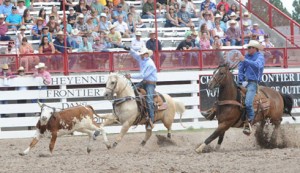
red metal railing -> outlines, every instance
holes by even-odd
[[[240,6],[244,6],[247,10],[269,26],[272,29],[281,35],[288,40],[289,40],[290,44],[299,48],[300,44],[295,42],[294,38],[296,37],[294,36],[300,35],[300,24],[299,24],[287,15],[281,11],[269,2],[266,0],[234,0],[240,4]]]
[[[71,73],[78,72],[105,72],[137,70],[139,69],[137,62],[131,57],[129,53],[124,51],[125,52],[96,52],[90,53],[86,52],[80,53],[71,53],[66,57],[64,59],[64,54],[29,54],[17,56],[18,55],[0,55],[0,64],[7,63],[10,65],[12,71],[16,71],[20,65],[25,66],[27,74],[34,72],[34,66],[39,62],[44,62],[48,68],[48,71],[55,73],[63,73],[67,75],[70,71]],[[224,49],[222,50],[205,50],[183,51],[159,51],[158,55],[155,59],[155,64],[156,62],[159,71],[196,69],[199,70],[212,68],[216,68],[219,64],[223,62],[222,59],[229,49]],[[266,66],[269,67],[282,67],[286,68],[289,66],[300,66],[300,60],[295,57],[300,54],[300,50],[296,48],[269,48],[264,50]],[[240,52],[246,52],[242,48]],[[29,66],[26,66],[27,62]]]

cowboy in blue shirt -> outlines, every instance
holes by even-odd
[[[263,54],[258,51],[263,49],[263,47],[259,42],[255,40],[251,40],[248,45],[246,45],[248,49],[248,53],[244,56],[240,55],[239,60],[241,61],[238,67],[238,81],[240,85],[242,85],[247,88],[246,96],[245,98],[245,102],[246,110],[249,122],[253,123],[255,112],[254,114],[253,102],[257,91],[258,85],[262,78],[264,67],[265,62]],[[249,124],[247,121],[247,123],[244,127],[244,128],[243,132],[248,135],[251,133],[251,129]]]
[[[143,79],[140,83],[135,86],[140,87],[141,87],[145,89],[147,93],[146,99],[148,106],[148,113],[151,119],[150,124],[151,125],[146,128],[149,129],[153,128],[154,118],[154,103],[153,99],[154,91],[156,86],[157,78],[157,69],[154,62],[150,57],[151,57],[153,53],[152,51],[147,49],[148,48],[143,48],[139,53],[135,51],[132,48],[130,51],[130,55],[134,58],[136,59],[139,64],[140,68],[140,73],[134,74],[126,74],[125,77],[129,79],[131,78],[136,79]]]

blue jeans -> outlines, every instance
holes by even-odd
[[[148,113],[153,123],[154,123],[154,99],[153,101],[154,92],[156,87],[157,86],[153,84],[149,84],[141,82],[137,84],[136,87],[139,87],[145,89],[147,93],[146,95],[146,99],[148,108]]]
[[[254,119],[254,114],[255,116],[253,105],[254,98],[256,94],[257,88],[257,83],[255,82],[248,82],[247,89],[246,97],[245,99],[246,111],[248,116],[248,120],[252,122]]]
[[[231,46],[240,46],[241,44],[241,42],[235,39],[232,39],[230,40]]]

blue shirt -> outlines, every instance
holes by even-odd
[[[114,10],[113,11],[113,17],[115,17],[121,15],[123,16],[123,21],[126,22],[127,22],[127,13],[124,11],[118,12],[120,11]],[[117,21],[115,18],[113,20],[114,22]]]
[[[4,14],[5,16],[9,16],[12,12],[12,8],[13,4],[11,2],[10,5],[7,6],[3,4],[3,5],[0,6],[0,14]]]
[[[211,2],[210,3],[208,7],[208,9],[213,11],[214,13],[217,9],[215,3]],[[203,11],[205,9],[206,1],[205,1],[201,3],[201,11]]]
[[[6,22],[13,24],[21,24],[22,20],[22,16],[18,14],[10,14],[8,17],[7,15]]]
[[[64,41],[62,44],[57,38],[53,43],[56,50],[62,53],[64,53],[66,49],[64,47]],[[67,47],[70,48],[71,48],[71,46],[67,40]]]
[[[156,82],[157,80],[157,69],[155,65],[153,60],[149,57],[147,57],[143,59],[141,57],[137,52],[131,49],[130,51],[130,55],[138,61],[140,68],[140,73],[136,74],[132,74],[131,77],[131,78],[136,79],[141,79],[149,81]]]
[[[264,66],[265,62],[263,54],[261,52],[257,52],[252,55],[248,54],[245,55],[245,60],[241,62],[240,63],[238,67],[238,77],[239,83],[242,83],[243,81],[252,80],[260,82],[263,74]]]

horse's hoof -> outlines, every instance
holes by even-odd
[[[91,150],[90,148],[87,148],[87,153],[90,154]]]
[[[19,155],[21,156],[25,156],[26,154],[22,152],[20,152]]]
[[[146,142],[146,141],[143,140],[140,145],[143,146],[145,146]]]
[[[115,147],[119,144],[116,142],[114,142],[112,148],[117,148]]]
[[[106,146],[108,150],[112,148],[110,144],[108,145],[106,145]]]
[[[219,145],[218,143],[215,148],[216,151],[219,151],[221,147],[220,143]]]
[[[171,133],[168,133],[167,136],[170,140],[171,138]]]
[[[204,143],[202,144],[197,148],[194,150],[199,154],[201,154],[202,153],[204,148],[205,148],[206,144]]]

